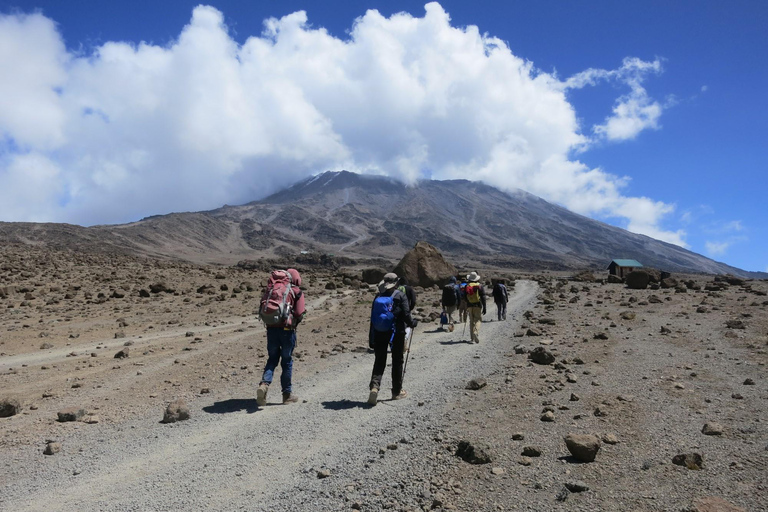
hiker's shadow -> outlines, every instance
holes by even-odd
[[[440,328],[436,328],[433,330],[426,331],[422,331],[427,334],[444,332],[448,332]]]
[[[228,400],[220,401],[205,407],[201,410],[211,414],[223,414],[236,412],[244,410],[246,413],[251,414],[258,410],[258,406],[255,399],[230,399]]]
[[[358,408],[369,408],[372,406],[365,401],[353,401],[346,399],[341,399],[343,400],[327,401],[321,402],[321,405],[325,408],[331,410],[346,410]]]
[[[470,343],[469,341],[465,340],[449,340],[447,341],[439,341],[438,343],[442,345],[448,345],[461,344]]]

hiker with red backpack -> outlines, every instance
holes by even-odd
[[[387,359],[387,352],[390,342],[392,342],[392,400],[398,400],[406,397],[407,393],[402,387],[406,327],[414,329],[419,322],[411,317],[407,295],[397,288],[398,282],[398,275],[388,272],[378,286],[379,292],[373,300],[369,333],[369,346],[375,351],[375,359],[369,389],[368,404],[376,405],[383,375],[386,367]]]
[[[301,288],[301,276],[296,269],[274,270],[268,281],[266,290],[260,302],[259,317],[266,324],[268,358],[257,393],[257,405],[261,407],[265,406],[269,387],[272,382],[274,372],[279,361],[281,368],[282,404],[296,403],[299,399],[292,391],[293,352],[297,343],[296,329],[305,314],[305,301]]]
[[[480,343],[479,336],[479,327],[482,321],[482,317],[486,312],[486,305],[485,292],[482,283],[480,283],[480,276],[474,271],[467,276],[467,285],[465,288],[465,294],[467,303],[467,307],[470,324],[471,342],[478,344]]]

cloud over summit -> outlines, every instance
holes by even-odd
[[[645,129],[656,129],[663,107],[642,88],[643,79],[661,72],[660,63],[627,58],[617,70],[588,70],[565,80],[538,70],[499,39],[481,33],[477,26],[455,27],[440,4],[429,3],[422,18],[403,13],[386,17],[372,10],[355,20],[345,40],[311,26],[304,11],[265,21],[263,33],[238,44],[231,36],[218,10],[200,5],[172,45],[162,46],[109,41],[84,55],[68,52],[53,21],[41,15],[0,15],[0,68],[10,70],[0,81],[0,220],[68,221],[86,224],[131,221],[148,214],[205,209],[257,199],[310,174],[330,169],[386,174],[411,183],[422,177],[477,179],[509,191],[521,188],[583,214],[623,219],[628,229],[683,245],[684,233],[664,231],[662,221],[673,205],[621,193],[627,179],[581,163],[574,156],[597,141],[604,143],[632,139]],[[568,91],[608,80],[618,83],[623,91],[602,125],[582,128]]]

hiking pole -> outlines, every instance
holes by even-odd
[[[410,354],[411,345],[413,337],[414,330],[412,327],[411,332],[409,338],[408,349],[407,351],[403,369],[402,379],[400,380],[404,380],[405,375],[407,366],[408,359]]]

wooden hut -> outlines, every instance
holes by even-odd
[[[644,266],[636,260],[628,259],[615,259],[611,261],[608,267],[609,273],[618,277],[623,278],[632,271]]]

